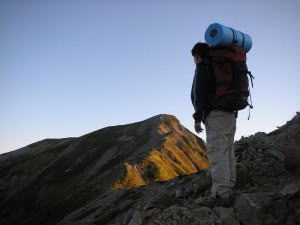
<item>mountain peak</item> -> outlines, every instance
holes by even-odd
[[[146,145],[146,152],[141,150],[137,151],[140,155],[143,151],[143,156],[137,158],[143,158],[143,160],[128,160],[125,164],[126,172],[122,178],[118,182],[113,185],[115,189],[121,188],[134,187],[148,184],[154,181],[163,181],[168,180],[180,175],[189,174],[199,171],[208,167],[209,162],[205,150],[204,142],[181,125],[179,121],[175,116],[166,114],[160,114],[145,120],[140,124],[146,128],[146,124],[151,124],[151,137]]]
[[[158,114],[160,115],[156,115],[159,117],[161,121],[168,120],[174,120],[179,122],[179,121],[176,117],[176,116],[169,114]]]
[[[151,124],[155,126],[159,126],[159,124],[164,123],[168,125],[171,125],[180,124],[179,120],[176,117],[176,116],[168,114],[159,114],[137,123],[147,123]]]

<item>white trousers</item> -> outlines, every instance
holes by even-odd
[[[216,195],[223,197],[229,197],[236,180],[236,161],[234,151],[234,137],[236,129],[236,119],[234,113],[226,112],[218,110],[213,110],[207,116],[205,125],[206,129],[206,133],[207,149],[210,159],[211,163],[210,172],[212,179],[212,186],[211,193],[212,197],[216,197]]]

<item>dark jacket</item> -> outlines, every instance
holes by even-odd
[[[201,122],[205,123],[205,119],[209,112],[212,110],[210,106],[211,93],[213,93],[213,82],[210,75],[209,74],[208,63],[204,62],[201,63],[196,65],[195,73],[191,92],[191,97],[192,103],[194,107],[195,112],[193,115],[195,122]]]

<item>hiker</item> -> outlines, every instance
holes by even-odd
[[[211,67],[211,58],[210,53],[214,47],[210,47],[205,43],[196,43],[191,51],[196,65],[191,94],[191,98],[195,111],[193,115],[195,132],[199,133],[203,131],[201,122],[205,125],[206,133],[207,151],[210,157],[211,163],[210,172],[212,184],[210,196],[202,201],[201,205],[209,206],[227,206],[231,204],[231,193],[236,181],[236,161],[234,151],[234,137],[236,129],[236,111],[229,108],[227,109],[228,104],[223,107],[220,105],[215,104],[214,100],[216,95],[216,78],[213,73]]]

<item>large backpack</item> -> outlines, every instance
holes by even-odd
[[[251,81],[252,88],[253,86],[253,80],[254,78],[251,73],[247,68],[246,59],[246,55],[245,51],[241,48],[233,47],[227,47],[225,48],[211,48],[209,54],[209,68],[210,72],[213,76],[214,88],[211,98],[211,108],[216,109],[227,111],[236,111],[241,110],[247,107],[253,108],[251,98],[249,87],[249,83],[248,74]],[[249,97],[250,103],[248,100]]]

